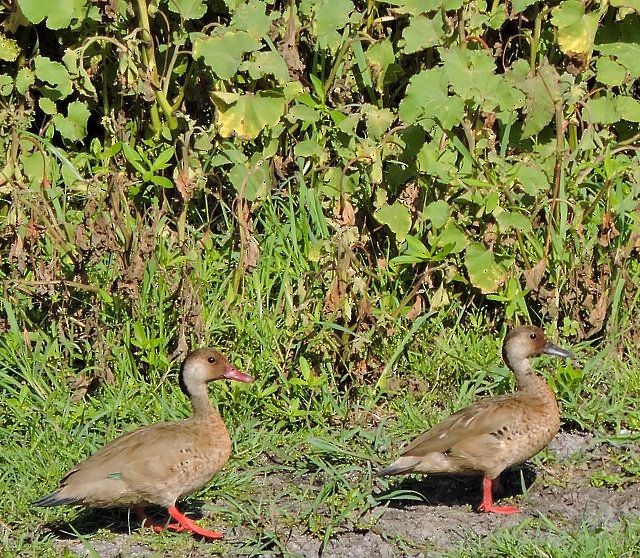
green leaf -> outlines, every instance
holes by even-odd
[[[633,79],[640,77],[640,44],[629,42],[613,42],[611,43],[598,45],[597,48],[602,55],[611,56],[615,56],[617,62],[625,67],[630,74],[630,78]]]
[[[279,122],[285,111],[285,97],[275,92],[262,91],[257,94],[247,94],[241,95],[233,93],[212,93],[212,99],[217,109],[217,120],[220,134],[224,137],[236,136],[248,140],[257,138],[261,131],[268,126],[274,126]]]
[[[440,229],[447,223],[450,213],[450,206],[445,200],[438,200],[427,205],[423,212],[423,216],[430,221],[434,229]]]
[[[53,86],[50,92],[55,99],[63,99],[72,93],[72,85],[71,78],[68,71],[61,63],[53,61],[46,57],[40,56],[35,57],[35,73],[37,78]]]
[[[495,262],[493,253],[485,248],[481,243],[472,243],[467,247],[465,255],[465,264],[471,283],[476,287],[484,294],[496,292],[498,288],[504,281],[507,275],[507,270],[500,264]]]
[[[553,9],[551,21],[558,29],[558,43],[562,51],[566,54],[574,55],[579,54],[587,54],[591,52],[599,22],[599,14],[595,11],[585,15],[584,8],[584,3],[580,0],[565,0],[557,7]]]
[[[625,67],[614,61],[603,57],[599,57],[596,63],[597,77],[599,82],[609,86],[620,86],[625,80],[627,72]]]
[[[4,34],[0,33],[0,60],[11,62],[15,61],[18,57],[20,53],[20,48],[17,42],[13,39],[7,38]]]
[[[390,4],[398,6],[396,12],[403,14],[419,15],[427,12],[440,11],[450,11],[459,9],[464,4],[464,0],[391,0]]]
[[[14,85],[14,81],[12,77],[8,75],[4,74],[0,74],[0,95],[5,97],[10,96],[13,91]]]
[[[207,10],[206,2],[202,0],[168,0],[168,7],[171,12],[178,13],[184,20],[199,19],[204,16]]]
[[[240,5],[236,10],[231,21],[231,25],[238,30],[247,32],[257,39],[261,41],[263,37],[267,36],[271,25],[271,20],[266,14],[266,4],[258,0],[250,0],[249,2]]]
[[[610,5],[613,7],[624,7],[629,8],[639,13],[640,13],[640,0],[610,0]]]
[[[354,6],[352,0],[320,0],[314,7],[311,27],[313,34],[318,40],[318,46],[322,49],[328,49],[333,52],[337,49],[341,41],[341,36],[337,31],[342,29],[349,23],[351,14],[354,10]]]
[[[43,97],[39,99],[38,103],[41,109],[44,113],[49,115],[53,115],[57,114],[57,106],[53,100]]]
[[[437,141],[426,142],[421,148],[416,157],[418,168],[421,172],[429,176],[434,176],[442,179],[445,181],[449,180],[451,173],[456,171],[457,153],[451,149],[443,149],[439,146]]]
[[[628,96],[620,96],[616,98],[616,108],[618,113],[622,119],[631,122],[640,122],[640,101]]]
[[[169,147],[162,151],[158,156],[151,166],[151,170],[155,171],[163,169],[169,166],[168,161],[174,156],[175,152],[175,147]]]
[[[229,179],[231,183],[238,192],[243,192],[245,198],[250,201],[264,198],[267,194],[271,186],[272,181],[268,161],[260,161],[261,154],[257,153],[250,161],[236,164],[232,168],[229,173]]]
[[[583,113],[585,117],[585,120],[591,123],[608,124],[612,124],[621,120],[617,110],[615,98],[606,97],[602,97],[598,99],[590,98],[586,104],[586,109]]]
[[[385,82],[385,77],[389,66],[395,62],[395,56],[392,43],[388,39],[384,39],[374,44],[368,48],[365,54],[365,58],[372,72],[376,79],[376,88],[380,91],[382,90]]]
[[[32,86],[35,81],[35,74],[31,69],[24,67],[19,70],[16,77],[16,89],[20,94],[24,95],[28,89]]]
[[[30,180],[32,182],[40,183],[44,180],[46,172],[45,169],[45,162],[46,160],[41,150],[34,150],[32,153],[28,154],[24,152],[20,155],[20,161],[24,172]]]
[[[404,241],[411,227],[411,216],[408,208],[397,200],[393,205],[385,204],[374,213],[374,217],[382,224],[388,226],[395,235],[398,244]]]
[[[496,216],[496,221],[499,227],[500,231],[505,232],[514,229],[524,233],[528,233],[532,231],[532,226],[530,220],[525,217],[522,213],[516,212],[503,211]]]
[[[221,79],[230,79],[237,73],[245,53],[251,52],[259,49],[262,44],[245,31],[228,31],[222,34],[196,39],[194,43],[193,55],[196,59],[202,57],[206,65]]]
[[[74,20],[83,21],[87,11],[85,0],[57,0],[53,6],[51,2],[44,0],[17,0],[22,12],[27,19],[33,23],[39,23],[47,17],[46,26],[50,29],[56,30],[71,27]]]
[[[297,143],[294,148],[294,154],[298,157],[312,157],[323,158],[325,154],[323,147],[314,140],[304,140]]]
[[[513,0],[512,4],[513,12],[517,13],[521,13],[522,12],[528,7],[536,3],[537,0]]]
[[[542,169],[532,163],[523,163],[518,166],[516,178],[521,185],[523,191],[529,195],[535,197],[541,192],[546,192],[549,188],[549,179]]]
[[[255,54],[255,60],[245,64],[251,78],[257,80],[269,74],[273,75],[279,84],[284,84],[290,80],[289,70],[282,56],[277,51],[268,51],[266,52],[259,52]]]
[[[456,225],[454,221],[451,218],[434,242],[435,246],[443,248],[447,246],[451,246],[451,253],[458,253],[465,249],[469,243],[469,239],[467,237]]]
[[[170,180],[166,177],[161,176],[157,175],[153,175],[150,179],[150,181],[159,186],[165,189],[172,189],[174,186],[171,180]]]
[[[373,139],[379,139],[387,132],[396,118],[394,112],[388,109],[380,108],[367,104],[362,107],[363,114],[364,112],[368,135]]]
[[[517,60],[505,76],[506,80],[524,92],[526,97],[526,103],[524,109],[525,115],[525,122],[522,133],[523,137],[527,138],[541,131],[551,120],[555,114],[554,99],[560,99],[559,82],[559,76],[554,67],[545,62],[540,64],[535,74],[529,73],[529,65],[523,60]]]
[[[400,44],[403,49],[404,54],[410,54],[421,51],[439,44],[445,39],[445,33],[443,27],[442,13],[438,12],[431,18],[423,16],[419,16],[411,18],[409,26],[404,29],[402,36],[403,40]]]
[[[427,70],[423,70],[411,78],[404,97],[400,104],[399,115],[406,124],[419,124],[428,131],[432,129],[436,122],[440,123],[444,129],[449,130],[458,125],[464,115],[464,105],[462,99],[457,96],[449,96],[447,75],[441,67]]]
[[[290,107],[287,113],[289,119],[298,120],[304,122],[308,124],[312,124],[318,121],[322,116],[315,110],[305,105],[295,105]]]
[[[90,113],[85,103],[78,101],[74,101],[68,105],[68,116],[66,117],[59,113],[53,117],[53,122],[58,132],[65,138],[72,141],[80,141],[86,136],[87,132],[86,126]]]

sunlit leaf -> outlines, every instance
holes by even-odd
[[[409,26],[405,28],[402,35],[403,41],[402,45],[404,54],[411,54],[439,44],[441,43],[445,36],[441,12],[438,12],[432,17],[419,16],[411,18]]]
[[[631,122],[640,122],[640,101],[630,96],[619,96],[616,100],[616,108],[618,113],[622,119]]]
[[[46,26],[50,29],[55,30],[70,27],[74,20],[83,20],[86,13],[86,4],[85,0],[56,0],[54,7],[51,2],[45,0],[18,0],[22,12],[31,23],[40,23],[46,18]]]
[[[471,283],[476,287],[484,294],[496,292],[498,288],[504,281],[507,275],[507,270],[500,264],[495,261],[493,253],[489,250],[479,243],[472,243],[467,247],[464,260]]]
[[[202,0],[168,0],[167,4],[170,11],[180,14],[181,17],[186,20],[194,19],[198,19],[205,15],[207,8],[206,1]]]
[[[450,212],[450,206],[445,200],[438,200],[431,203],[426,206],[423,212],[423,217],[431,222],[433,228],[438,229],[442,227],[448,220]]]
[[[375,218],[382,224],[387,225],[395,235],[398,242],[404,241],[411,227],[411,216],[408,208],[397,200],[393,205],[386,204],[379,208],[374,214]]]
[[[14,85],[14,81],[12,77],[8,75],[4,74],[0,74],[0,95],[5,96],[9,96],[13,91]]]
[[[441,68],[434,69],[424,70],[412,77],[406,91],[405,98],[400,102],[399,113],[404,121],[409,124],[417,123],[429,131],[437,121],[446,129],[451,129],[462,120],[464,113],[464,105],[461,97],[449,95],[447,77],[445,71]]]
[[[376,86],[378,90],[382,90],[385,80],[385,76],[390,65],[395,62],[395,56],[392,43],[388,39],[384,39],[370,46],[365,53],[365,58],[373,73],[376,78]]]
[[[0,60],[12,62],[16,60],[20,52],[20,48],[16,40],[5,37],[4,34],[0,33]]]
[[[565,0],[557,7],[553,9],[551,21],[558,29],[558,43],[563,52],[567,54],[584,54],[588,53],[592,50],[595,36],[598,27],[599,15],[597,11],[585,14],[584,7],[584,3],[580,0]]]
[[[59,62],[52,61],[48,58],[41,56],[36,56],[35,61],[35,71],[36,77],[52,86],[51,92],[53,97],[57,99],[61,99],[67,97],[72,91],[72,84],[70,75],[66,68]]]
[[[194,41],[193,55],[196,59],[202,57],[206,65],[210,67],[217,76],[222,79],[230,79],[236,74],[242,62],[244,54],[260,49],[260,42],[245,31],[229,31],[222,34],[206,37],[199,37]]]
[[[526,233],[531,232],[532,228],[530,219],[526,216],[519,212],[503,211],[496,216],[496,220],[501,232],[507,232],[514,229]]]
[[[267,35],[271,24],[270,18],[266,14],[266,6],[265,2],[258,0],[250,0],[249,2],[239,5],[234,14],[231,23],[233,28],[247,32],[257,39],[260,40]]]
[[[232,93],[212,93],[212,99],[217,109],[217,120],[220,134],[224,137],[230,137],[234,135],[244,139],[255,139],[265,127],[277,125],[285,110],[285,100],[283,96],[274,92],[261,92],[255,95],[250,94],[241,95]]]
[[[87,131],[87,124],[90,113],[85,103],[77,101],[70,103],[67,110],[68,114],[66,117],[59,113],[54,116],[53,121],[56,128],[61,135],[65,138],[72,141],[78,141],[85,138]]]
[[[20,94],[24,94],[35,82],[35,75],[33,71],[29,68],[24,67],[19,70],[16,76],[16,89]]]
[[[626,68],[617,62],[601,56],[596,62],[597,78],[599,82],[609,86],[620,86],[625,80],[627,72]]]

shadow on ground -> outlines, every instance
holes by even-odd
[[[480,502],[482,491],[482,477],[474,476],[446,475],[436,475],[415,476],[403,478],[398,477],[398,482],[393,483],[388,490],[375,495],[376,500],[382,503],[387,503],[389,508],[403,509],[409,506],[425,505],[430,506],[462,506],[469,505],[476,507]],[[537,476],[535,469],[530,464],[526,464],[504,472],[500,477],[500,484],[495,488],[494,496],[497,500],[522,495],[533,485]]]
[[[49,530],[57,538],[63,540],[70,540],[82,537],[88,537],[103,529],[118,535],[128,535],[141,528],[140,523],[134,511],[122,508],[115,508],[111,509],[83,509],[72,522],[61,522],[47,524],[43,527]],[[191,500],[180,504],[179,509],[195,521],[204,517],[202,510],[205,501]],[[161,524],[168,522],[169,516],[164,508],[156,507],[150,507],[145,510],[153,520]]]

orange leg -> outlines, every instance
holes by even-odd
[[[511,514],[520,512],[519,508],[512,506],[504,505],[506,506],[498,506],[493,503],[493,485],[496,480],[484,476],[483,481],[483,499],[477,511],[488,513]]]
[[[199,526],[192,520],[180,512],[175,506],[171,506],[167,510],[170,516],[177,521],[175,523],[159,524],[154,522],[148,517],[143,508],[136,507],[135,510],[139,520],[145,526],[151,527],[154,531],[158,533],[166,529],[177,532],[187,532],[210,539],[218,540],[223,538],[223,534],[213,531],[207,530]]]

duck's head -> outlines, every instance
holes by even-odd
[[[240,371],[236,368],[218,351],[212,348],[203,348],[189,353],[183,361],[179,375],[179,382],[181,390],[188,396],[194,392],[195,386],[204,384],[214,380],[223,379],[234,380],[247,383],[254,381],[251,376]]]
[[[564,358],[573,358],[573,353],[554,344],[548,341],[544,333],[540,328],[529,325],[525,325],[516,328],[510,331],[505,338],[503,345],[503,357],[508,366],[512,366],[529,358],[543,353]]]

